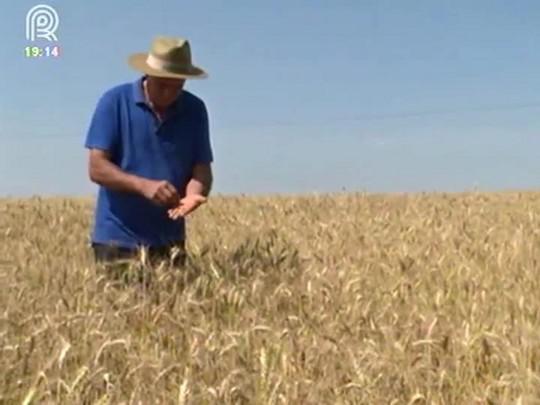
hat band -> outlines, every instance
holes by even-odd
[[[189,65],[180,65],[167,61],[158,58],[151,54],[148,54],[146,61],[147,65],[154,69],[159,70],[164,70],[173,72],[183,70],[190,70],[191,66]]]

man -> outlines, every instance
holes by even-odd
[[[210,141],[207,109],[203,101],[183,88],[187,79],[206,78],[208,73],[192,64],[190,44],[186,39],[159,36],[154,39],[149,53],[132,54],[128,60],[129,65],[144,74],[135,82],[114,86],[101,96],[91,120],[84,146],[89,149],[88,171],[90,179],[99,186],[92,236],[92,246],[97,262],[107,262],[138,256],[141,247],[145,247],[151,259],[169,259],[171,249],[175,247],[180,253],[173,264],[183,265],[185,261],[185,217],[206,202],[211,188],[213,154]]]

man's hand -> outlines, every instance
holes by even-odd
[[[168,182],[164,180],[160,181],[145,179],[142,185],[142,194],[148,199],[152,201],[157,204],[168,207],[173,207],[178,206],[180,197],[176,189],[173,185]]]
[[[178,219],[178,218],[187,216],[207,201],[207,198],[202,195],[198,194],[190,194],[180,200],[180,204],[174,208],[168,211],[169,217],[174,220]]]

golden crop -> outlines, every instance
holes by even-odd
[[[154,275],[149,285],[116,281],[94,264],[87,241],[92,219],[92,200],[51,198],[5,199],[0,201],[0,403],[135,404],[428,404],[531,404],[540,402],[540,195],[532,192],[384,195],[353,194],[288,197],[213,197],[187,221],[189,260],[187,268],[149,267],[143,259],[132,264],[130,271]]]

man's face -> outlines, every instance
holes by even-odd
[[[178,97],[181,94],[185,81],[184,79],[180,79],[162,78],[149,76],[147,79],[147,89],[152,103],[158,108],[165,109],[171,105]]]

